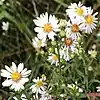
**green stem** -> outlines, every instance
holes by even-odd
[[[61,84],[61,70],[60,59],[60,55],[58,42],[57,40],[57,48],[58,54],[59,66],[59,85],[58,83],[59,87],[59,100],[61,100],[60,94]]]
[[[88,65],[88,67],[91,65],[94,60],[95,59],[91,59]]]

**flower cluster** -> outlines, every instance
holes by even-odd
[[[33,39],[32,40],[32,44],[38,54],[40,50],[41,52],[44,47],[45,49],[44,53],[45,52],[43,56],[46,60],[46,64],[50,64],[49,63],[53,66],[58,66],[52,71],[56,71],[54,72],[53,72],[57,77],[58,83],[54,84],[54,88],[55,87],[58,85],[57,91],[61,97],[63,97],[63,93],[64,89],[63,88],[60,95],[59,88],[60,88],[64,87],[61,85],[65,82],[65,80],[63,81],[59,78],[62,78],[62,76],[67,76],[65,75],[61,75],[62,73],[60,72],[64,69],[60,69],[64,66],[65,67],[68,63],[69,65],[70,60],[73,60],[74,57],[80,57],[80,53],[82,53],[84,56],[84,51],[82,46],[81,46],[83,42],[81,38],[82,38],[83,34],[88,33],[92,33],[92,32],[96,27],[97,20],[96,15],[98,14],[97,12],[93,14],[93,9],[90,8],[92,7],[88,7],[84,6],[80,1],[78,4],[74,3],[71,3],[71,4],[66,11],[66,16],[70,19],[68,20],[60,19],[60,20],[55,17],[55,15],[50,15],[46,12],[45,14],[41,14],[41,15],[32,21],[34,22],[36,26],[34,29],[36,33],[37,31],[37,36]],[[11,67],[9,67],[6,65],[5,64],[5,69],[2,69],[1,72],[1,76],[7,79],[1,84],[5,87],[9,87],[16,92],[23,93],[20,95],[20,99],[23,100],[28,100],[28,96],[22,92],[26,87],[25,88],[25,84],[29,82],[30,83],[26,86],[28,87],[29,85],[29,88],[27,90],[33,95],[29,97],[32,99],[39,100],[52,100],[52,95],[47,91],[49,91],[48,87],[51,88],[52,88],[50,83],[50,85],[47,85],[46,76],[44,75],[42,75],[40,79],[39,77],[33,79],[31,83],[31,79],[28,78],[32,71],[27,69],[28,68],[24,68],[24,64],[22,63],[19,64],[17,68],[16,64],[13,61]],[[63,85],[65,86],[71,91],[70,94],[78,93],[82,93],[84,88],[79,87],[77,84],[77,82],[74,83],[76,84],[71,84]],[[88,54],[92,57],[90,58],[95,58],[97,54],[95,45],[93,46],[91,50],[88,51]],[[3,23],[2,29],[5,31],[7,31],[9,27],[9,23],[7,22],[8,23],[3,22],[2,25]],[[13,99],[18,100],[17,96],[14,96]],[[79,74],[81,74],[83,80],[83,72],[82,74],[79,70]],[[97,87],[98,91],[97,89],[98,93],[100,91],[100,87]],[[78,79],[79,81],[80,83],[80,79]],[[59,75],[59,76],[56,75],[60,74]],[[53,92],[51,91],[50,91],[51,93]]]
[[[25,89],[24,84],[29,81],[28,75],[29,76],[31,74],[31,70],[27,70],[27,68],[24,69],[24,64],[22,63],[19,64],[17,68],[16,64],[13,62],[12,61],[12,65],[13,66],[9,67],[6,65],[5,64],[5,69],[2,69],[1,72],[1,76],[7,78],[2,84],[4,87],[9,87],[15,91],[20,91]],[[35,83],[30,87],[30,91],[31,89],[33,93],[35,93],[37,100],[39,97],[40,94],[40,100],[49,100],[44,98],[50,98],[50,96],[48,93],[47,95],[46,88],[47,83],[43,81],[46,81],[46,77],[43,73],[42,78],[38,79],[40,78],[38,76],[37,79],[33,79],[33,83]],[[21,97],[22,100],[29,100],[27,99],[25,94],[22,94]],[[15,96],[15,97],[12,98],[16,100],[17,100],[19,99]],[[35,99],[34,95],[33,96]]]
[[[96,27],[97,19],[95,16],[98,14],[97,12],[93,14],[93,9],[90,8],[92,7],[88,7],[84,6],[80,1],[78,4],[74,3],[71,4],[66,11],[67,15],[68,15],[69,19],[68,21],[62,19],[59,21],[55,16],[50,14],[49,16],[47,12],[45,14],[41,14],[40,17],[36,17],[38,18],[33,20],[34,22],[37,26],[34,30],[38,33],[36,38],[32,40],[34,41],[32,42],[35,49],[38,50],[42,47],[44,47],[48,48],[48,40],[50,40],[52,41],[51,44],[53,43],[54,45],[54,42],[56,46],[52,47],[55,48],[54,51],[55,52],[49,52],[49,55],[48,60],[52,63],[50,64],[55,64],[57,67],[59,61],[58,60],[58,55],[63,59],[66,61],[68,61],[73,58],[73,54],[78,51],[78,49],[77,45],[79,45],[79,41],[81,38],[81,34],[86,33],[92,33],[93,29],[97,28]],[[55,49],[57,48],[57,44],[59,47],[59,54],[58,52],[56,53]],[[56,38],[60,39],[59,40],[59,42],[57,42]],[[65,36],[64,34],[65,32]]]
[[[93,9],[90,8],[92,7],[88,7],[84,6],[80,1],[78,4],[78,6],[76,3],[72,3],[68,8],[66,11],[68,16],[69,16],[70,20],[72,25],[71,24],[72,30],[72,32],[76,32],[78,34],[77,32],[79,32],[79,30],[84,32],[87,33],[92,33],[92,30],[95,29],[96,24],[97,22],[97,18],[95,17],[98,13],[97,12],[93,14]]]

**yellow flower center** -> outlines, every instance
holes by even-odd
[[[84,15],[83,14],[83,9],[80,7],[76,9],[76,13],[80,16]]]
[[[70,46],[72,43],[72,39],[70,38],[65,38],[65,44],[66,46]]]
[[[78,32],[79,30],[79,28],[77,24],[73,24],[72,27],[72,32]]]
[[[43,83],[40,79],[37,83],[36,81],[36,86],[39,87],[43,86]]]
[[[16,81],[20,80],[21,76],[21,74],[17,72],[13,72],[11,78],[12,76],[12,80],[15,81]]]
[[[93,19],[91,15],[87,15],[86,17],[85,15],[85,19],[87,24],[91,24],[93,21]]]
[[[54,54],[52,59],[56,61],[58,59],[56,55],[55,56]]]
[[[43,28],[44,32],[48,32],[48,34],[51,30],[52,32],[52,28],[51,24],[45,24]]]

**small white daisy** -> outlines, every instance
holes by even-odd
[[[74,39],[70,37],[66,37],[66,38],[63,39],[65,40],[61,40],[64,42],[64,47],[62,47],[62,54],[61,54],[66,61],[69,61],[71,57],[70,58],[70,54],[74,53],[76,50],[76,45],[79,43],[77,41],[73,40]]]
[[[88,9],[84,6],[83,5],[80,1],[77,5],[76,3],[71,3],[71,5],[67,7],[69,8],[66,10],[67,14],[70,18],[71,19],[72,18],[76,18],[77,17],[80,21],[82,17],[83,19],[83,15],[86,13],[86,9]]]
[[[77,19],[71,19],[71,22],[70,19],[67,23],[67,26],[65,30],[66,32],[66,36],[69,35],[74,39],[76,40],[82,35],[78,32],[81,30],[80,27],[80,21]]]
[[[96,58],[97,54],[97,51],[95,50],[88,50],[88,54],[89,54],[91,58]]]
[[[97,12],[93,14],[93,9],[90,8],[92,7],[88,7],[87,13],[85,14],[81,24],[80,26],[82,31],[86,32],[87,33],[92,33],[92,30],[96,28],[96,23],[98,22],[97,19],[99,18],[94,17],[99,13]]]
[[[52,66],[52,64],[55,64],[57,67],[59,60],[58,62],[58,58],[56,54],[50,54],[48,58],[48,61],[50,61]]]
[[[40,77],[40,80],[38,76],[37,79],[33,79],[33,82],[36,83],[29,88],[32,89],[33,94],[34,93],[36,93],[36,97],[38,100],[38,94],[43,94],[45,92],[46,86],[44,85],[48,84],[44,82],[42,77],[41,79]]]
[[[31,40],[34,41],[32,43],[35,49],[38,50],[42,47],[44,47],[48,44],[46,44],[46,40],[44,39],[41,40],[36,37],[35,38]]]
[[[45,14],[41,14],[40,17],[36,17],[38,18],[33,20],[33,22],[38,26],[34,29],[35,31],[35,32],[39,33],[37,35],[39,39],[47,38],[47,35],[49,39],[54,40],[54,36],[57,34],[55,32],[59,31],[59,28],[58,21],[54,15],[50,15],[49,17],[47,11]]]
[[[9,22],[2,22],[2,29],[5,31],[7,31],[9,27]]]
[[[66,85],[69,86],[67,87],[73,90],[77,90],[79,92],[83,92],[83,89],[77,86],[77,82],[74,83],[76,84],[70,84]]]
[[[43,94],[42,93],[39,100],[52,100],[51,94],[50,96],[47,92],[46,94],[46,90]]]
[[[28,82],[29,79],[27,77],[30,75],[31,71],[32,70],[27,70],[27,68],[23,69],[24,68],[24,64],[22,63],[19,64],[17,68],[16,64],[13,62],[12,61],[12,65],[9,69],[9,67],[5,65],[5,69],[2,69],[1,72],[1,76],[8,78],[1,84],[5,87],[9,87],[10,85],[12,90],[13,88],[15,91],[19,91],[20,89],[24,89],[24,86],[23,85],[27,82]]]

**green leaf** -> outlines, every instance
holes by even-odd
[[[90,86],[94,83],[99,83],[100,85],[100,81],[96,79],[94,79],[89,82],[89,86]]]
[[[82,77],[84,78],[85,77],[84,73],[77,69],[76,70],[77,74]]]

